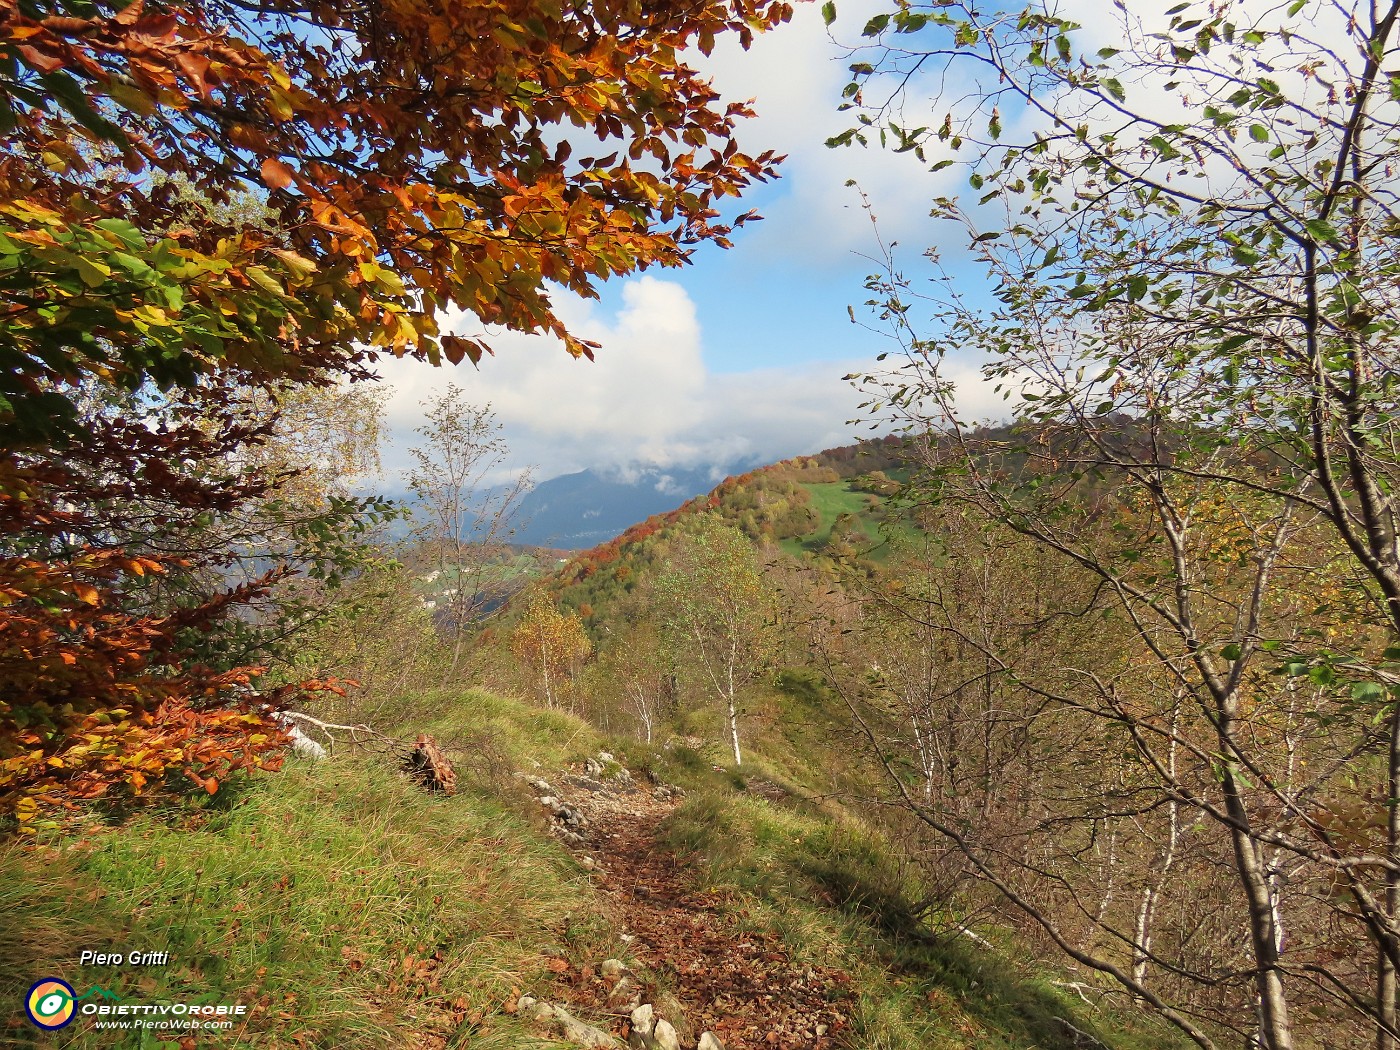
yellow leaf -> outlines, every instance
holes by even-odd
[[[316,263],[292,251],[283,249],[274,249],[270,252],[281,260],[293,274],[296,278],[303,278],[317,271]]]
[[[103,264],[95,262],[85,257],[79,257],[77,263],[78,273],[84,284],[91,288],[97,287],[104,283],[111,275],[111,269]]]
[[[279,121],[291,120],[294,115],[293,101],[288,92],[275,86],[270,89],[265,97],[265,103],[270,113]]]

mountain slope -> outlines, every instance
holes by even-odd
[[[518,514],[519,525],[513,538],[516,543],[576,551],[610,539],[637,522],[671,509],[713,487],[714,478],[710,468],[676,469],[643,468],[625,475],[610,475],[590,470],[553,478],[537,485],[522,499]]]

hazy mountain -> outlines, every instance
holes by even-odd
[[[553,478],[538,485],[524,497],[517,520],[521,523],[513,539],[518,543],[572,550],[588,548],[616,536],[635,523],[655,514],[673,509],[687,500],[710,490],[726,471],[706,467],[691,469],[640,468],[616,474],[588,470]]]

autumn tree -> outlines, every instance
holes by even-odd
[[[307,379],[323,367],[354,368],[371,347],[458,361],[490,350],[484,340],[438,334],[438,311],[457,307],[507,329],[554,332],[575,355],[593,348],[565,331],[552,310],[546,283],[593,295],[596,280],[651,264],[680,265],[695,242],[726,240],[715,206],[771,172],[771,156],[748,157],[732,141],[743,105],[723,105],[709,83],[677,58],[687,46],[710,52],[718,33],[733,32],[743,41],[791,13],[787,5],[738,1],[634,10],[554,7],[528,2],[478,8],[373,10],[339,5],[97,5],[74,12],[10,5],[0,17],[0,39],[14,70],[1,81],[7,166],[0,185],[9,310],[3,359],[9,427],[22,436],[45,432],[74,417],[62,384],[94,371],[121,385],[184,383],[229,364]],[[237,222],[166,228],[184,185],[216,201],[243,186],[266,187],[276,234]],[[582,141],[614,141],[595,156],[582,155]],[[558,142],[549,130],[562,124],[579,130]]]
[[[230,587],[220,574],[234,556],[226,546],[206,544],[213,519],[263,495],[264,482],[209,468],[266,426],[227,405],[211,403],[198,390],[179,400],[201,417],[202,425],[165,429],[140,404],[105,405],[89,414],[89,438],[67,449],[60,460],[44,453],[10,453],[0,464],[0,522],[4,522],[0,564],[0,640],[0,800],[29,828],[35,814],[70,800],[122,793],[139,799],[177,773],[212,791],[229,771],[266,764],[281,735],[243,698],[254,672],[231,657],[242,639],[219,637],[216,629],[234,609],[263,601],[277,581],[276,569]]]
[[[141,538],[144,523],[188,538],[291,484],[252,469],[277,424],[247,410],[246,392],[284,399],[295,384],[324,387],[367,377],[377,352],[474,362],[491,349],[482,337],[440,333],[437,319],[448,310],[506,329],[554,334],[575,356],[595,349],[563,329],[550,303],[551,286],[591,296],[600,280],[652,265],[682,265],[699,242],[728,243],[722,202],[773,173],[771,155],[747,156],[733,139],[746,107],[727,104],[678,56],[729,31],[743,40],[789,16],[786,4],[718,3],[582,9],[524,3],[472,8],[216,3],[8,4],[0,13],[0,144],[0,519],[3,523],[0,691],[0,800],[11,802],[33,785],[93,775],[92,792],[120,780],[121,755],[141,751],[121,726],[189,708],[212,716],[257,679],[230,663],[223,639],[289,570],[278,566],[233,588],[183,588],[183,581],[216,579],[229,551],[210,542],[173,551]],[[337,529],[308,520],[303,539],[322,548]],[[93,385],[112,393],[103,413],[83,411]],[[226,203],[250,192],[264,201],[256,216]],[[276,743],[247,708],[248,739]],[[344,501],[331,508],[353,531],[357,511]]]
[[[519,663],[537,679],[542,697],[549,708],[558,706],[584,661],[593,653],[593,647],[583,629],[582,623],[576,615],[562,613],[547,593],[537,590],[528,598],[522,618],[511,634],[511,649]]]
[[[772,641],[770,631],[773,617],[756,549],[744,535],[712,515],[701,515],[681,528],[672,541],[663,570],[656,579],[654,595],[656,613],[680,666],[689,667],[724,710],[727,735],[736,767],[742,763],[739,724],[742,691],[758,677],[765,665]]]
[[[1391,1050],[1398,1042],[1396,975],[1400,952],[1400,718],[1395,692],[1400,636],[1400,549],[1395,528],[1395,342],[1400,320],[1397,190],[1400,132],[1386,57],[1394,48],[1400,5],[1296,2],[1285,8],[1179,4],[1152,21],[1119,2],[1116,45],[1085,54],[1078,25],[1039,5],[1014,13],[955,2],[905,6],[870,20],[849,98],[865,120],[838,139],[855,142],[874,126],[887,141],[939,169],[965,160],[978,205],[939,198],[935,213],[962,227],[996,288],[986,308],[952,284],[915,285],[891,267],[874,279],[875,304],[903,344],[894,369],[869,379],[879,404],[927,436],[922,452],[931,492],[1029,539],[1098,580],[1099,611],[1132,628],[1146,662],[1074,663],[1074,681],[1017,680],[1063,710],[1088,714],[1122,735],[1128,789],[1158,816],[1179,804],[1229,858],[1234,899],[1222,898],[1215,943],[1244,946],[1206,961],[1115,921],[1106,940],[1081,940],[1063,916],[1019,894],[1004,865],[928,806],[910,806],[1071,957],[1128,989],[1204,1048],[1228,1039],[1287,1050],[1320,1031]],[[1021,424],[1012,431],[979,429],[958,409],[949,361],[970,349],[986,356],[985,375],[1018,398]],[[928,71],[973,91],[923,127],[895,116]],[[1152,823],[1157,849],[1170,840],[1167,823]]]

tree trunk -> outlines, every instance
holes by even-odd
[[[1397,1024],[1397,972],[1393,961],[1396,939],[1393,931],[1400,913],[1400,877],[1393,868],[1386,873],[1384,918],[1390,927],[1378,938],[1376,995],[1378,1028],[1376,1042],[1376,1050],[1395,1050],[1399,1044],[1393,1033]],[[1387,858],[1393,861],[1400,861],[1400,711],[1392,711],[1390,718],[1390,736],[1388,780]]]
[[[1174,863],[1179,834],[1179,803],[1173,798],[1168,804],[1168,832],[1167,843],[1156,869],[1156,879],[1144,888],[1134,932],[1133,978],[1140,985],[1146,985],[1153,936],[1152,925],[1156,904]],[[1173,784],[1177,781],[1177,740],[1179,709],[1183,694],[1177,693],[1177,705],[1173,711],[1167,770]]]
[[[455,640],[449,674],[451,680],[455,681],[465,638],[465,628],[459,623],[455,629]]]
[[[726,696],[728,708],[729,731],[736,768],[742,764],[737,718],[737,704],[735,674],[735,668],[737,661],[737,642],[731,642],[730,655],[726,670],[727,674],[727,687]]]
[[[1273,898],[1258,845],[1249,832],[1249,818],[1237,787],[1233,770],[1228,769],[1223,777],[1228,811],[1236,823],[1230,832],[1235,855],[1236,867],[1247,901],[1250,933],[1255,963],[1259,1018],[1259,1044],[1267,1050],[1294,1050],[1287,1003],[1279,969],[1278,931],[1276,925],[1277,904]]]

